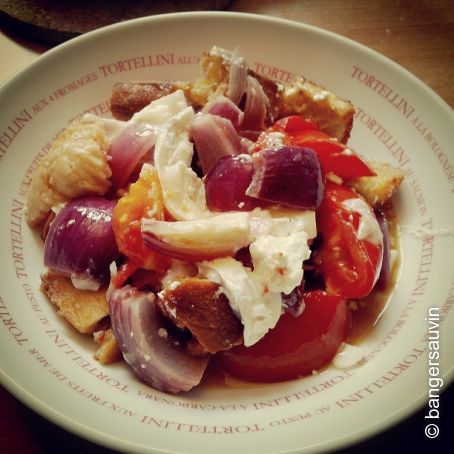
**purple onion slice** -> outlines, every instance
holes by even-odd
[[[391,279],[391,274],[390,243],[389,224],[385,214],[382,210],[376,209],[374,211],[381,231],[383,235],[383,258],[379,276],[375,286],[380,290],[383,290],[387,288]]]
[[[218,162],[222,157],[232,155],[239,155],[242,151],[242,147],[240,138],[230,120],[217,115],[205,114],[200,114],[195,117],[192,124],[191,133],[198,155],[200,165],[204,174],[207,174]]]
[[[132,124],[115,137],[110,145],[108,152],[109,158],[109,165],[112,172],[111,180],[115,188],[122,188],[126,186],[133,172],[145,156],[155,145],[157,140],[159,129],[150,127],[142,124]]]
[[[303,147],[283,147],[276,150],[263,150],[254,155],[254,169],[251,183],[246,192],[248,196],[297,208],[315,210],[320,204],[323,197],[323,180],[317,155],[312,149]]]
[[[112,226],[112,212],[116,202],[100,197],[82,197],[68,202],[58,213],[52,222],[45,240],[44,257],[44,264],[52,270],[72,278],[102,278],[108,275],[110,263],[116,259],[119,254]]]
[[[226,211],[251,210],[258,206],[263,205],[256,199],[248,197],[245,193],[251,182],[253,170],[252,158],[248,155],[243,155],[223,157],[209,173],[206,178],[205,184],[207,205],[210,210],[221,212]]]
[[[222,95],[218,95],[205,105],[205,106],[201,112],[216,115],[225,118],[231,121],[236,130],[243,119],[243,113],[240,108],[227,97]]]
[[[241,130],[250,131],[261,131],[264,129],[267,110],[269,104],[269,100],[263,89],[263,88],[259,81],[254,76],[247,76],[247,82],[246,99],[245,103],[243,120],[241,124]]]
[[[145,383],[159,390],[172,393],[177,393],[190,390],[200,382],[208,363],[208,357],[194,357],[187,352],[184,342],[172,334],[168,319],[164,317],[158,308],[155,301],[157,297],[151,292],[146,293],[129,286],[113,290],[109,300],[112,327],[117,341],[124,358],[136,376]]]

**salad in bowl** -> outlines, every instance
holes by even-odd
[[[254,72],[239,53],[215,47],[201,57],[202,76],[192,82],[178,80],[116,83],[110,99],[112,117],[106,118],[89,113],[74,119],[59,135],[38,165],[29,188],[25,213],[29,225],[40,230],[44,243],[44,263],[49,271],[41,276],[41,288],[62,315],[76,330],[93,336],[98,345],[95,357],[104,364],[123,359],[140,380],[159,390],[171,393],[187,392],[200,384],[210,369],[239,380],[251,382],[280,382],[319,372],[334,360],[338,367],[353,367],[362,358],[356,344],[371,317],[375,321],[394,282],[398,259],[398,241],[390,199],[404,178],[403,171],[388,164],[367,160],[347,145],[353,124],[354,106],[320,85],[298,76],[285,86]]]

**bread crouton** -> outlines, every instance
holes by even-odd
[[[221,56],[212,56],[208,54],[204,54],[201,59],[200,63],[203,75],[191,84],[188,95],[189,101],[194,107],[202,107],[215,96],[219,94],[225,95],[228,88],[228,84],[229,70],[225,65]]]
[[[125,121],[130,119],[135,113],[141,110],[153,101],[170,94],[180,89],[186,92],[189,86],[189,82],[177,81],[136,82],[120,82],[115,84],[112,90],[110,101],[110,108],[114,118]]]
[[[269,124],[279,117],[297,114],[313,120],[320,126],[321,130],[344,143],[348,141],[353,122],[354,108],[351,102],[342,99],[333,93],[328,91],[324,87],[300,77],[295,78],[289,86],[283,87],[275,81],[248,69],[248,75],[257,79],[268,99],[267,118]],[[204,53],[200,61],[202,76],[192,83],[176,82],[136,82],[116,84],[111,97],[111,108],[115,117],[121,119],[127,119],[152,101],[169,94],[179,88],[183,89],[189,103],[196,109],[201,108],[217,95],[226,95],[229,84],[230,63],[227,51],[225,55]]]
[[[81,333],[91,333],[95,331],[98,325],[103,319],[109,315],[109,310],[106,298],[106,288],[96,291],[92,291],[76,289],[73,285],[70,278],[54,273],[41,274],[41,289],[47,296],[51,302],[57,306],[59,315],[63,317]]]
[[[160,294],[159,305],[165,314],[180,328],[187,328],[203,348],[205,352],[214,353],[242,343],[242,336],[243,328],[240,321],[233,312],[225,295],[219,292],[219,285],[207,279],[188,278],[181,281],[174,289],[171,285]]]
[[[352,187],[368,201],[373,206],[381,205],[389,199],[397,190],[404,178],[404,171],[389,164],[370,160],[366,162],[372,169],[375,172],[376,176],[368,177],[361,177],[345,182]]]
[[[105,330],[97,331],[93,333],[95,342],[101,344],[95,353],[95,357],[100,363],[105,364],[109,364],[119,360],[122,356],[121,352],[111,328]]]
[[[297,114],[315,121],[319,126],[321,130],[345,144],[348,140],[353,124],[354,108],[351,102],[340,98],[320,85],[297,76],[289,85],[283,88],[274,81],[249,69],[248,74],[258,80],[269,100],[269,109],[272,113],[269,118],[277,118]],[[229,75],[229,63],[220,55],[205,54],[201,60],[201,64],[203,75],[190,86],[189,95],[189,101],[197,106],[203,106],[217,94],[225,95],[228,89]]]
[[[282,117],[297,114],[316,122],[322,131],[344,143],[348,141],[353,124],[354,113],[355,111],[351,102],[344,100],[316,83],[306,80],[301,77],[297,77],[289,85],[285,87],[281,94],[281,108],[278,116]]]
[[[108,162],[107,149],[108,145],[102,120],[91,114],[87,114],[70,123],[67,128],[62,131],[52,145],[47,155],[42,159],[32,177],[26,200],[25,215],[28,223],[33,226],[37,226],[46,220],[52,208],[57,205],[75,197],[86,195],[104,195],[110,187],[110,180],[111,172]]]

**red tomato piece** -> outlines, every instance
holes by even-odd
[[[131,261],[127,261],[119,267],[116,274],[112,276],[111,281],[112,285],[116,288],[122,287],[125,283],[138,268],[138,266]]]
[[[323,174],[333,173],[338,176],[344,179],[349,179],[364,176],[374,176],[375,174],[365,161],[345,145],[320,130],[317,124],[310,120],[297,116],[289,116],[279,120],[266,131],[260,135],[257,144],[257,148],[279,148],[276,145],[280,146],[285,145],[302,146],[310,148],[316,152],[319,159]]]
[[[318,229],[322,236],[322,245],[320,249],[321,264],[319,268],[324,277],[327,290],[344,298],[360,298],[369,294],[375,284],[380,272],[383,256],[383,239],[378,222],[371,208],[353,189],[343,186],[328,182],[325,187],[325,197],[317,212],[317,223]],[[365,238],[359,238],[358,230],[361,222],[365,222],[360,212],[349,209],[344,203],[348,200],[358,200],[367,217],[369,231],[376,232],[381,241],[371,241]]]
[[[271,330],[258,342],[250,347],[239,346],[229,350],[221,352],[218,357],[223,370],[232,376],[244,380],[258,382],[274,382],[294,379],[300,376],[308,375],[330,363],[348,334],[350,322],[350,314],[345,300],[320,290],[304,293],[305,308],[301,316],[295,317],[287,312],[282,315],[275,327]]]
[[[131,265],[150,270],[166,271],[170,264],[169,258],[150,249],[143,241],[141,231],[141,222],[142,218],[153,217],[160,220],[164,219],[165,213],[160,184],[156,169],[150,166],[141,172],[139,179],[129,187],[128,192],[122,197],[118,201],[113,211],[112,222],[114,232],[119,250],[130,259]]]
[[[375,174],[370,168],[358,155],[341,143],[321,131],[306,131],[293,135],[291,139],[292,144],[311,148],[316,151],[319,159],[322,171],[325,175],[331,172],[344,179],[349,179],[364,176],[374,176]]]

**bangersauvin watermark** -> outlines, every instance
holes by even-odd
[[[431,439],[439,437],[440,432],[439,424],[440,418],[440,394],[443,384],[443,380],[440,376],[440,369],[439,365],[440,359],[440,309],[437,307],[430,307],[428,310],[428,316],[426,319],[428,323],[428,405],[425,417],[425,426],[424,431],[426,437]]]

